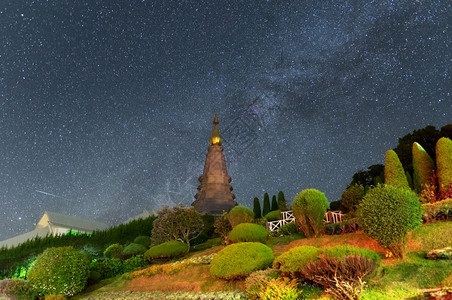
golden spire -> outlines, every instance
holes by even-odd
[[[210,139],[210,145],[220,145],[221,147],[222,142],[219,131],[218,126],[217,126],[219,123],[217,114],[215,114],[214,120],[213,122],[214,126]]]

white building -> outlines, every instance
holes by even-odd
[[[8,239],[0,242],[0,247],[5,246],[9,248],[16,246],[30,239],[30,240],[36,237],[44,237],[47,235],[62,235],[70,232],[83,233],[90,233],[96,230],[104,230],[109,227],[107,224],[89,219],[66,215],[58,213],[46,211],[37,224],[34,230]]]

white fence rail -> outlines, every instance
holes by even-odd
[[[293,211],[283,211],[285,212],[281,212],[281,219],[276,221],[266,222],[266,228],[270,231],[272,232],[277,230],[282,226],[288,223],[290,223],[295,222],[295,218],[293,214]],[[342,222],[342,216],[343,216],[342,212],[338,211],[329,211],[325,213],[325,217],[323,221],[326,223],[337,223]]]

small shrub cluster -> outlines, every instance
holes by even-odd
[[[105,257],[109,259],[114,258],[122,258],[123,256],[123,246],[117,243],[113,244],[112,244],[105,249],[103,254],[104,254]]]
[[[229,222],[232,227],[232,228],[236,226],[241,223],[250,223],[253,221],[254,217],[254,212],[250,209],[248,207],[242,206],[235,206],[235,207],[231,209],[227,215],[226,215]]]
[[[354,215],[365,194],[363,186],[356,184],[347,188],[342,194],[340,202],[341,208],[345,213],[348,213]]]
[[[259,294],[259,299],[270,300],[295,300],[300,299],[303,291],[300,289],[298,287],[297,281],[294,279],[291,280],[287,278],[276,278],[278,279],[273,279],[267,282],[266,286],[262,288]]]
[[[426,258],[432,260],[443,259],[448,260],[452,260],[452,248],[450,247],[445,247],[447,248],[440,249],[436,249],[432,250],[427,253],[426,254]]]
[[[28,281],[20,279],[5,279],[0,281],[0,296],[6,296],[6,299],[35,299],[35,293],[32,287]]]
[[[428,203],[422,204],[422,212],[423,210],[422,217],[424,221],[424,222],[428,223],[439,220],[448,220],[452,219],[452,198],[449,198],[444,200],[433,203]]]
[[[278,278],[278,274],[274,270],[269,268],[270,269],[256,271],[252,273],[246,278],[245,283],[245,288],[248,299],[252,300],[256,300],[260,299],[260,294],[262,290],[266,288],[267,284],[272,280]]]
[[[147,251],[148,248],[141,244],[136,243],[132,243],[128,245],[123,249],[123,255],[127,257],[130,257],[138,255],[143,254]]]
[[[323,193],[315,189],[307,189],[299,193],[294,199],[292,207],[293,211],[296,221],[299,226],[301,230],[307,238],[319,236],[323,228],[323,221],[326,210],[329,205],[327,199]]]
[[[86,255],[80,253],[72,247],[60,247],[58,248],[50,248],[46,250],[37,258],[36,262],[32,267],[29,274],[28,279],[33,288],[40,294],[44,295],[57,294],[62,294],[68,296],[72,296],[80,292],[85,288],[89,274],[89,270],[90,262]]]
[[[219,235],[223,240],[224,244],[228,244],[229,242],[229,233],[232,229],[231,223],[229,221],[227,217],[227,213],[223,212],[223,214],[219,217],[215,219],[214,224],[214,232]]]
[[[148,236],[139,236],[134,239],[133,243],[137,244],[141,244],[142,245],[148,249],[150,247],[151,243],[151,238]]]
[[[104,279],[114,277],[120,275],[124,273],[124,265],[122,260],[118,258],[113,258],[111,259],[98,260],[92,263],[90,276],[90,283],[98,281],[100,275],[100,279]]]
[[[298,226],[295,222],[293,222],[285,224],[282,226],[277,230],[275,235],[280,236],[286,236],[293,235],[301,233],[301,232]]]
[[[271,211],[264,216],[264,217],[268,222],[280,220],[281,211],[279,210],[273,210],[275,211]]]
[[[267,229],[260,225],[249,223],[241,223],[234,227],[229,234],[229,240],[235,243],[240,242],[265,242],[268,237],[269,233]]]
[[[213,275],[217,277],[226,279],[228,280],[245,277],[255,271],[267,268],[273,261],[274,257],[271,249],[267,246],[263,244],[255,242],[247,242],[243,243],[239,243],[230,245],[221,250],[213,259],[210,266],[210,270]]]
[[[300,246],[290,249],[289,251],[285,252],[276,258],[273,263],[273,267],[278,270],[281,271],[283,276],[294,278],[300,278],[303,268],[309,263],[318,259],[321,250],[316,247],[310,246]]]
[[[149,260],[150,261],[153,259],[168,259],[176,257],[182,255],[182,254],[187,252],[187,246],[185,243],[178,241],[170,241],[152,247],[144,253],[145,258]]]

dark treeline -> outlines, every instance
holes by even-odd
[[[89,247],[95,248],[102,252],[105,248],[114,243],[125,244],[132,242],[138,236],[150,236],[153,226],[153,222],[156,218],[154,215],[144,219],[134,220],[126,224],[121,224],[103,231],[96,231],[89,235],[75,235],[71,234],[56,236],[37,237],[27,241],[15,247],[9,248],[2,247],[0,250],[0,279],[9,276],[19,266],[24,262],[40,254],[46,249],[51,247],[72,246],[77,249]]]

